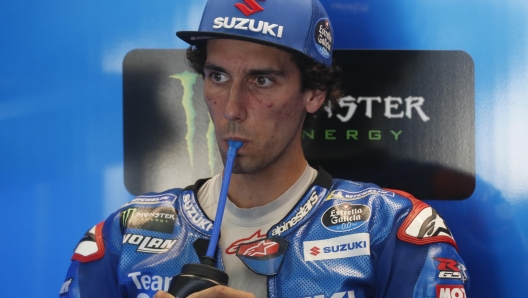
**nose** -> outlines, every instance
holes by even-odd
[[[240,122],[246,119],[247,113],[246,106],[246,98],[245,100],[246,93],[242,84],[237,83],[233,83],[231,86],[228,97],[228,100],[224,110],[224,116],[227,120],[236,122]]]

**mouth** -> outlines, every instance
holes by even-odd
[[[239,151],[246,147],[246,145],[249,141],[246,139],[238,137],[227,137],[223,138],[223,143],[229,148],[228,141],[236,141],[241,142],[244,144],[237,150]]]

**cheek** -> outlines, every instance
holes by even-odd
[[[222,99],[221,94],[217,93],[219,92],[204,91],[204,96],[205,102],[210,113],[212,118],[214,119],[214,116],[219,113],[222,107]]]

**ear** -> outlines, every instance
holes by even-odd
[[[305,101],[306,111],[309,113],[314,113],[323,105],[326,98],[326,91],[322,90],[314,89],[313,90],[309,90],[305,91],[305,98],[304,96]]]

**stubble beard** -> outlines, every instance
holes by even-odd
[[[240,156],[238,153],[235,158],[232,170],[232,174],[255,174],[265,169],[276,161],[281,158],[281,157],[287,149],[289,143],[292,142],[295,135],[291,135],[289,136],[282,136],[274,142],[264,144],[265,148],[253,148],[254,153],[250,155],[246,155]],[[225,167],[227,158],[226,154],[222,154],[222,159]]]

